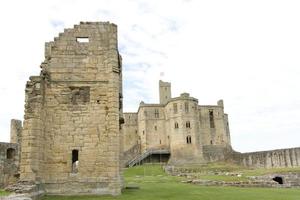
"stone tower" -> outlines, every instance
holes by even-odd
[[[117,26],[108,22],[81,22],[80,25],[75,25],[73,29],[67,29],[52,41],[45,44],[45,60],[41,65],[41,76],[32,76],[26,85],[26,94],[24,128],[22,133],[21,172],[21,181],[33,182],[48,194],[107,194],[118,195],[121,191],[121,174],[120,157],[121,147],[120,124],[122,113],[122,79],[121,58],[118,51],[117,36]]]
[[[159,92],[160,100],[160,104],[166,104],[171,98],[171,83],[167,82],[164,82],[160,80],[159,83]]]

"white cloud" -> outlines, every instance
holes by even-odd
[[[0,22],[2,26],[0,34],[0,52],[2,56],[0,62],[0,90],[1,94],[0,105],[0,141],[8,141],[10,118],[23,118],[24,93],[25,83],[30,75],[39,75],[39,64],[43,61],[44,43],[51,40],[65,28],[69,28],[81,21],[110,21],[118,24],[119,38],[119,47],[123,57],[124,79],[124,101],[125,111],[136,111],[140,101],[151,102],[158,102],[158,80],[163,77],[167,81],[172,81],[173,97],[184,91],[199,99],[199,104],[214,104],[222,97],[225,101],[225,110],[229,115],[233,147],[240,151],[247,151],[299,146],[300,118],[300,83],[299,79],[300,71],[300,27],[298,26],[300,17],[300,2],[290,0],[261,0],[245,1],[231,0],[225,1],[167,0],[163,1],[129,0],[120,1],[114,0],[67,0],[63,1],[53,0],[42,1],[34,0],[12,0],[3,2],[0,8]]]

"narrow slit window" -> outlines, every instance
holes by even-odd
[[[184,106],[185,104],[185,112],[188,113],[189,111],[189,103],[187,102],[185,102]]]
[[[72,173],[78,173],[79,158],[79,151],[77,150],[72,150]]]
[[[214,115],[213,110],[209,110],[209,114],[210,128],[215,128],[214,117]]]
[[[89,43],[89,38],[87,37],[77,37],[76,40],[78,43]]]
[[[159,110],[157,109],[155,109],[155,118],[159,118]]]

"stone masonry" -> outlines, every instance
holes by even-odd
[[[157,104],[148,104],[141,101],[137,113],[124,113],[125,124],[123,126],[125,157],[125,164],[134,163],[134,159],[140,162],[137,158],[139,153],[141,157],[148,155],[150,156],[152,152],[166,151],[170,153],[169,165],[201,164],[209,162],[226,161],[252,168],[296,167],[300,165],[300,148],[283,149],[259,152],[241,153],[237,152],[232,149],[231,145],[228,115],[224,111],[224,105],[223,100],[219,100],[216,105],[198,105],[198,99],[191,97],[188,93],[183,93],[178,97],[171,98],[171,83],[159,81],[159,98],[160,102]]]
[[[13,191],[28,192],[65,195],[92,194],[107,194],[116,195],[120,194],[123,184],[122,169],[129,161],[142,159],[154,161],[149,155],[159,152],[160,156],[153,159],[157,161],[167,161],[171,165],[201,164],[209,162],[224,161],[232,162],[249,167],[263,167],[267,168],[300,166],[300,148],[284,149],[260,152],[242,153],[236,152],[232,149],[231,144],[228,116],[224,111],[224,105],[223,100],[219,100],[216,105],[199,105],[198,99],[192,97],[187,93],[183,93],[178,97],[171,97],[171,83],[160,81],[159,86],[160,102],[152,104],[141,102],[137,112],[122,114],[122,60],[118,50],[117,37],[117,26],[108,22],[82,22],[71,29],[67,29],[51,42],[45,44],[45,59],[41,66],[41,72],[39,76],[31,76],[26,85],[25,112],[23,124],[18,120],[11,120],[11,143],[0,143],[0,188],[19,182],[11,187]]]
[[[159,104],[149,104],[141,102],[137,113],[124,113],[125,123],[123,127],[124,141],[124,149],[128,152],[139,144],[141,154],[157,150],[166,150],[170,151],[170,155],[169,164],[206,163],[204,162],[223,160],[227,157],[227,153],[232,153],[229,129],[228,116],[224,112],[224,107],[223,100],[218,101],[217,105],[199,105],[198,100],[187,93],[183,93],[179,97],[171,98],[171,83],[160,81],[159,86],[160,101]],[[126,157],[130,158],[127,154]]]
[[[0,146],[0,188],[4,188],[10,184],[14,183],[18,180],[19,176],[19,155],[18,146],[17,144],[9,143],[2,143],[1,141]]]
[[[22,122],[19,120],[12,119],[11,122],[11,139],[10,143],[6,143],[0,142],[0,188],[3,188],[11,184],[15,183],[18,179],[20,174],[19,173],[20,150],[20,146],[22,130]]]
[[[41,65],[41,74],[37,76],[32,76],[26,85],[26,98],[24,123],[21,146],[20,181],[25,182],[33,182],[47,194],[109,194],[116,195],[120,194],[122,185],[120,160],[122,143],[120,133],[120,123],[122,115],[122,71],[121,57],[118,52],[117,35],[117,26],[107,22],[83,22],[79,25],[75,25],[73,29],[67,29],[52,41],[45,44],[45,60]]]

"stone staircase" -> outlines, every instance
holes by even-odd
[[[154,154],[162,154],[160,155],[166,154],[170,154],[170,151],[167,149],[148,149],[147,151],[143,152],[144,153],[138,155],[131,160],[126,163],[126,167],[132,167],[139,163],[149,156],[150,156]]]

